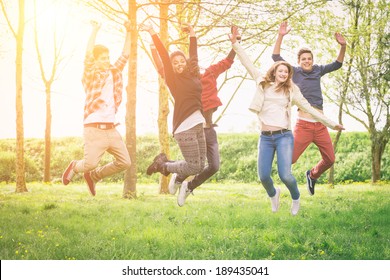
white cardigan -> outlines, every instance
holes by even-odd
[[[255,80],[257,87],[256,92],[249,107],[252,112],[256,113],[259,119],[260,127],[261,131],[261,121],[259,117],[263,106],[264,100],[264,88],[265,82],[264,75],[261,74],[259,70],[255,67],[242,46],[237,42],[232,45],[239,59],[253,79]],[[305,99],[300,90],[294,83],[293,86],[289,93],[289,103],[287,112],[289,124],[288,129],[292,130],[291,129],[291,108],[293,104],[297,106],[304,111],[311,114],[314,119],[322,123],[328,127],[333,129],[337,124],[329,119],[323,114],[312,107],[309,102]]]

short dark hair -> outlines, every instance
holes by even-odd
[[[109,53],[109,49],[103,45],[95,45],[93,49],[93,56],[96,60],[102,53]]]
[[[298,55],[298,61],[300,60],[300,56],[305,53],[310,53],[312,58],[313,58],[313,54],[311,50],[307,48],[303,48],[299,50]]]

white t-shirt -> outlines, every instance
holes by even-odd
[[[101,122],[106,123],[115,123],[115,110],[114,89],[113,76],[110,70],[109,74],[102,89],[101,96],[98,98],[104,101],[104,103],[101,108],[92,113],[84,120],[84,124],[93,123],[97,123]]]
[[[200,110],[198,110],[193,113],[181,123],[174,133],[176,134],[190,129],[197,125],[198,124],[203,123],[201,124],[205,123],[205,120]]]

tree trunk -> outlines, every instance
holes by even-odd
[[[47,183],[51,181],[50,169],[51,155],[51,122],[52,118],[51,111],[51,87],[49,83],[46,87],[46,117],[45,138],[45,144],[44,165],[44,176],[43,181]]]
[[[136,148],[136,97],[137,75],[137,40],[138,36],[137,31],[137,26],[136,13],[137,9],[135,0],[128,0],[128,17],[131,23],[131,47],[128,65],[128,84],[126,88],[127,95],[126,114],[126,144],[132,163],[130,168],[125,173],[123,193],[123,198],[136,198],[137,167]]]
[[[343,88],[340,94],[341,101],[339,107],[339,111],[338,118],[339,124],[342,124],[342,120],[343,108],[346,98],[349,87],[350,79],[352,72],[352,65],[354,61],[354,56],[355,48],[357,43],[358,37],[354,36],[352,39],[350,50],[349,49],[350,58],[348,62],[348,67],[346,73],[345,80],[343,83]],[[355,17],[353,27],[355,29],[357,29],[359,24],[359,7],[356,7]],[[328,180],[330,184],[334,185],[334,164],[330,169],[329,176]],[[335,141],[334,139],[333,145],[335,152],[336,153],[338,142],[341,136],[341,131],[339,131],[336,136]]]
[[[372,182],[375,183],[379,180],[381,180],[380,179],[381,159],[379,155],[380,153],[379,149],[374,143],[372,146]]]
[[[24,27],[24,0],[19,0],[19,15],[18,32],[16,38],[16,192],[28,192],[26,185],[25,174],[24,147],[24,134],[23,111],[22,88],[22,67],[23,49]]]
[[[159,78],[159,103],[158,126],[158,131],[160,147],[160,151],[165,153],[169,159],[170,157],[169,136],[167,119],[169,114],[169,103],[168,99],[169,93],[167,89],[166,85],[163,79]],[[168,48],[168,14],[169,4],[164,1],[164,3],[160,4],[160,37],[165,46]],[[168,194],[168,188],[169,178],[160,174],[160,193]]]
[[[329,184],[334,185],[334,166],[333,164],[329,170],[328,182]],[[335,138],[333,142],[333,145],[335,153],[336,155],[337,146],[342,132],[340,131],[338,131]]]
[[[371,140],[372,138],[371,144],[372,142],[371,147],[372,169],[372,182],[375,183],[381,179],[381,161],[387,142],[386,140],[382,139],[381,135],[379,133],[375,132],[370,134],[372,135]]]

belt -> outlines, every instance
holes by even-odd
[[[92,127],[104,130],[112,129],[116,127],[117,126],[113,123],[87,123],[89,124],[84,124],[84,127]]]
[[[285,129],[281,129],[283,130],[269,131],[262,131],[261,134],[267,136],[275,135],[283,133],[290,131],[291,130]]]

